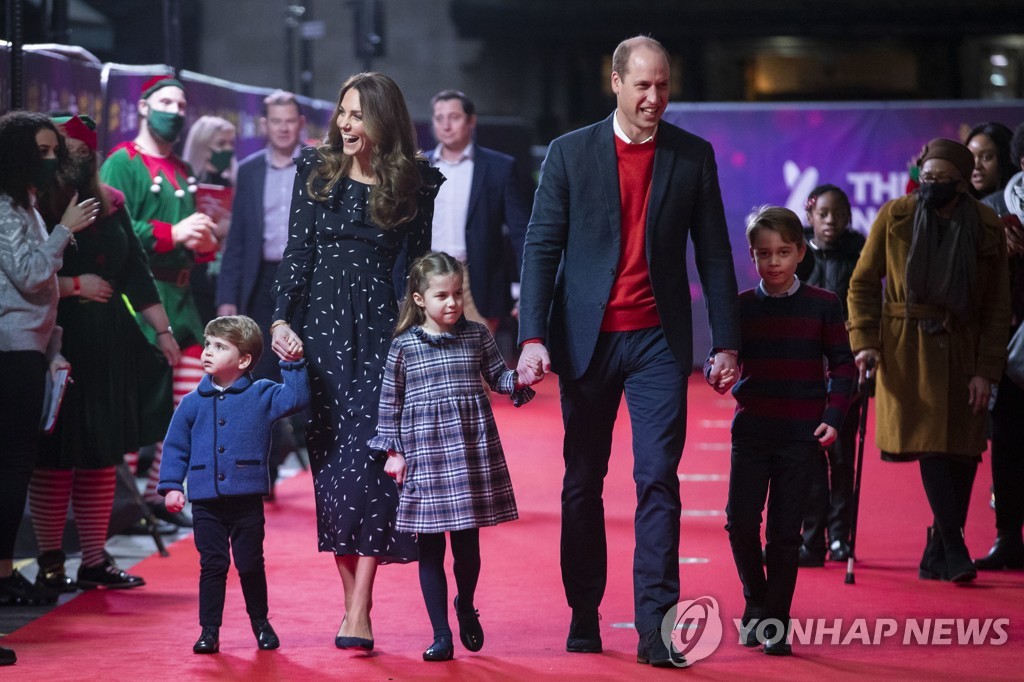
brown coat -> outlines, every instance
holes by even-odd
[[[882,359],[877,378],[877,446],[884,452],[899,456],[892,459],[916,459],[915,453],[932,452],[977,457],[986,449],[988,411],[975,415],[970,408],[968,386],[971,377],[980,376],[998,383],[1005,362],[1010,318],[1008,261],[1004,230],[994,211],[965,196],[979,211],[979,233],[977,239],[977,279],[973,295],[973,315],[966,324],[952,319],[936,308],[911,311],[916,316],[938,316],[946,318],[948,332],[930,335],[921,330],[913,317],[907,318],[905,268],[911,244],[916,196],[910,195],[887,202],[880,210],[851,279],[848,297],[850,342],[854,353],[867,348],[880,349]]]

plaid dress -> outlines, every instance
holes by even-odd
[[[533,398],[532,388],[515,389],[515,372],[506,367],[489,332],[483,325],[462,319],[450,334],[432,335],[416,325],[394,339],[387,359],[379,409],[377,436],[369,441],[370,448],[402,452],[407,459],[407,472],[399,500],[396,531],[435,533],[489,526],[519,518],[512,487],[488,396],[480,381],[481,373],[494,392],[509,394],[517,407]]]

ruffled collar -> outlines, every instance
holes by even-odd
[[[434,334],[426,330],[422,326],[416,325],[412,326],[410,330],[415,336],[423,341],[436,346],[441,346],[451,342],[458,338],[458,334],[465,325],[465,318],[461,318],[453,327],[452,331],[439,334]]]

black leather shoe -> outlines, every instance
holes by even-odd
[[[460,639],[463,644],[469,651],[476,652],[482,649],[484,641],[484,634],[479,619],[479,613],[476,609],[468,612],[460,611],[458,595],[454,601],[454,606],[460,629]]]
[[[193,652],[197,654],[213,654],[219,652],[219,627],[215,626],[203,626],[201,634],[199,638],[193,646]]]
[[[819,554],[810,550],[805,546],[801,545],[799,552],[798,562],[798,566],[802,568],[819,568],[824,566],[824,553]]]
[[[280,647],[280,641],[269,621],[265,619],[250,619],[253,632],[260,650],[273,650]]]
[[[452,641],[451,636],[442,636],[436,638],[429,648],[423,652],[422,657],[424,661],[436,662],[452,660],[454,655],[454,647]]]
[[[105,554],[105,561],[99,565],[91,566],[80,565],[77,576],[77,583],[79,588],[84,590],[102,587],[109,589],[129,589],[145,585],[145,580],[141,577],[128,574],[119,568],[109,554]]]
[[[641,637],[638,647],[637,663],[662,668],[687,667],[688,663],[682,654],[672,646],[666,646],[660,630],[655,629],[650,631]]]
[[[938,532],[934,527],[928,527],[926,544],[919,567],[919,579],[926,580],[948,580],[948,571],[943,544]]]
[[[846,562],[850,557],[850,546],[844,541],[840,540],[836,540],[831,543],[829,553],[829,560],[835,562]]]
[[[599,624],[600,616],[596,609],[590,610],[574,608],[567,639],[566,648],[568,652],[577,653],[599,653],[603,652]]]
[[[1024,543],[1019,535],[1015,537],[1000,535],[996,539],[992,547],[986,556],[976,559],[974,563],[978,570],[1024,569]]]
[[[179,527],[192,528],[193,524],[191,517],[183,511],[173,513],[167,510],[166,506],[162,503],[149,503],[148,505],[154,516],[158,519]]]
[[[69,593],[77,591],[76,583],[65,574],[65,565],[66,556],[62,550],[50,550],[41,554],[37,559],[39,568],[36,579],[36,585],[56,593]]]
[[[29,582],[16,568],[8,578],[0,578],[0,606],[38,606],[54,604],[57,600],[58,594],[43,587]]]
[[[766,642],[764,646],[764,653],[773,656],[788,656],[792,655],[792,646],[783,639],[777,642]]]
[[[13,650],[4,647],[0,647],[0,666],[7,666],[15,664],[17,659],[16,654]]]

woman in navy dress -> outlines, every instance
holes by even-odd
[[[351,76],[341,88],[335,122],[323,143],[300,153],[292,202],[288,244],[275,283],[276,309],[272,326],[272,348],[283,360],[295,360],[302,349],[309,363],[312,399],[307,439],[316,497],[319,551],[333,552],[345,592],[345,615],[335,640],[336,647],[373,649],[370,613],[373,581],[378,563],[415,561],[416,547],[413,535],[394,531],[398,494],[395,482],[384,473],[385,453],[368,448],[367,441],[375,435],[383,370],[397,316],[395,276],[403,285],[408,262],[429,251],[433,202],[443,177],[416,154],[414,130],[402,93],[392,79],[375,72]]]

